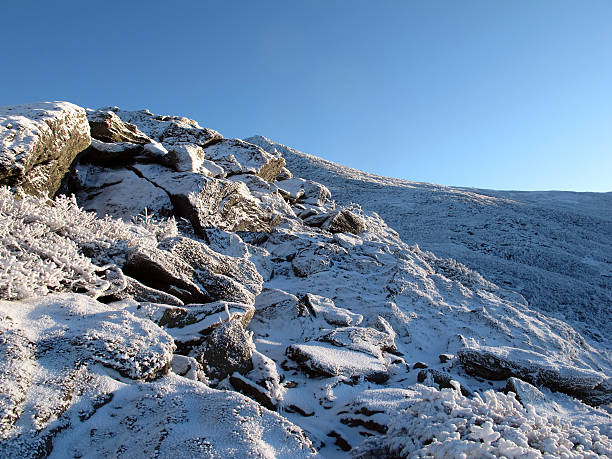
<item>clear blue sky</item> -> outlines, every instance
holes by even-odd
[[[505,189],[549,189],[612,191],[612,0],[417,1],[105,1],[17,1],[3,2],[0,23],[0,106],[42,100],[67,100],[88,107],[115,105],[129,109],[148,108],[155,113],[185,115],[232,138],[258,134],[330,160],[380,174],[442,184]]]

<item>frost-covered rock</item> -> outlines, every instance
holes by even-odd
[[[93,138],[106,143],[123,142],[128,142],[134,144],[139,144],[143,145],[151,142],[151,139],[138,130],[136,126],[130,123],[123,122],[113,111],[107,110],[93,110],[89,109],[87,112],[87,117],[90,127],[92,139]]]
[[[360,234],[365,230],[366,225],[364,220],[353,212],[347,209],[344,209],[333,212],[322,224],[322,228],[333,233],[345,233]]]
[[[102,110],[109,110],[113,112],[123,121],[134,125],[149,137],[161,142],[164,146],[185,143],[190,143],[203,147],[210,143],[222,139],[221,135],[217,132],[207,128],[203,128],[195,121],[184,117],[155,115],[148,110],[132,111],[127,111],[121,110],[117,107],[110,107]]]
[[[233,319],[225,322],[216,327],[207,339],[205,344],[202,349],[196,349],[197,358],[202,364],[208,376],[213,380],[219,381],[235,372],[242,374],[247,373],[253,369],[253,364],[251,360],[254,346],[250,335],[246,333],[240,320]]]
[[[0,184],[19,188],[30,194],[41,195],[54,194],[59,188],[63,178],[77,154],[86,149],[91,141],[89,127],[84,109],[67,102],[44,102],[33,104],[0,107]]]
[[[267,181],[274,181],[280,173],[285,164],[285,160],[279,155],[273,155],[265,151],[257,146],[238,139],[223,139],[208,147],[204,150],[206,157],[224,168],[228,175],[243,174],[255,174]]]
[[[375,357],[359,352],[352,351],[321,343],[322,344],[298,344],[289,346],[286,350],[286,355],[291,359],[299,363],[302,369],[313,376],[341,376],[357,380],[362,377],[369,381],[380,383],[385,382],[389,377],[386,365]]]
[[[608,378],[603,373],[587,368],[580,368],[563,363],[556,362],[545,355],[526,350],[504,347],[491,347],[483,346],[479,348],[466,348],[458,351],[459,360],[468,373],[494,380],[516,377],[537,385],[542,385],[561,392],[569,394],[588,402],[591,400],[590,396],[592,392],[601,398],[603,403],[610,403],[612,399],[612,391],[606,389],[603,385]]]
[[[327,188],[323,185],[313,181],[300,178],[291,178],[276,182],[282,193],[290,200],[294,202],[303,202],[318,206],[324,205],[330,198],[331,194]]]

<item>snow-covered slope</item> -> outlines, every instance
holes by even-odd
[[[325,457],[486,456],[522,457],[612,455],[612,359],[606,335],[608,323],[581,323],[576,316],[584,304],[567,301],[566,319],[553,317],[542,304],[531,305],[519,292],[549,298],[571,294],[571,287],[556,293],[555,272],[521,258],[515,274],[492,268],[506,247],[517,249],[522,227],[548,223],[530,242],[545,254],[589,259],[589,266],[604,267],[609,248],[609,206],[598,216],[585,208],[573,214],[559,194],[553,204],[529,203],[518,198],[382,178],[349,169],[259,139],[229,139],[186,118],[108,108],[86,111],[92,134],[91,145],[77,156],[61,188],[76,198],[16,196],[13,189],[0,188],[0,357],[5,364],[0,370],[0,456],[103,457],[305,457],[319,453]],[[563,215],[581,215],[597,223],[590,239]],[[609,315],[609,289],[604,282],[598,289],[600,319]],[[485,276],[456,260],[465,254],[482,263]],[[492,248],[489,256],[468,243],[477,233]],[[585,284],[593,280],[559,270],[557,274]],[[529,269],[542,272],[538,286]],[[561,220],[537,214],[540,207]],[[555,249],[539,246],[544,239]]]
[[[612,333],[612,193],[585,193],[550,191],[526,192],[458,188],[377,176],[327,161],[257,136],[246,140],[268,150],[281,152],[291,170],[299,176],[326,184],[339,204],[354,202],[381,215],[389,226],[398,231],[403,241],[434,252],[438,256],[453,258],[475,270],[494,283],[522,294],[533,308],[570,322],[584,334],[610,348]]]

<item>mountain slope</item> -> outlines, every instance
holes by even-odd
[[[522,294],[533,308],[570,322],[586,335],[609,348],[612,335],[612,193],[538,192],[521,192],[469,189],[414,182],[374,175],[333,163],[257,136],[245,139],[268,150],[281,152],[290,169],[300,176],[325,183],[338,203],[344,205],[353,202],[378,213],[406,242],[434,252],[438,256],[453,258],[477,271],[490,281]]]

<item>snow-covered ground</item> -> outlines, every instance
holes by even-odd
[[[0,370],[0,456],[41,457],[301,457],[317,454],[327,457],[611,457],[612,352],[610,348],[612,201],[609,194],[527,193],[459,189],[374,176],[295,151],[262,138],[229,139],[186,118],[154,115],[147,111],[129,112],[111,108],[86,111],[93,138],[90,147],[76,158],[61,190],[77,197],[51,200],[14,194],[15,188],[0,187],[0,354],[5,364]]]
[[[299,176],[323,183],[329,188],[337,202],[343,204],[354,202],[381,215],[387,224],[397,231],[405,243],[414,244],[439,256],[453,258],[482,274],[486,279],[523,295],[532,307],[552,316],[568,321],[585,335],[609,348],[612,335],[612,193],[584,193],[553,191],[524,192],[520,191],[499,191],[443,186],[378,176],[337,164],[290,148],[259,136],[246,139],[269,150],[275,149],[282,153],[289,169]]]

